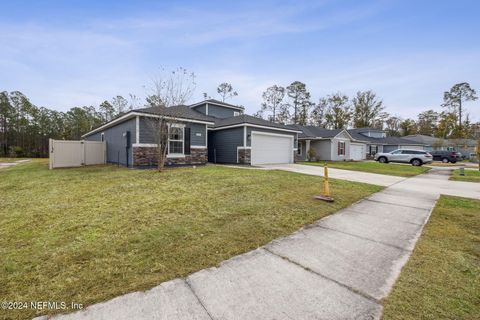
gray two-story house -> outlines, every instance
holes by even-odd
[[[285,126],[243,114],[245,108],[211,99],[187,106],[153,107],[132,110],[121,116],[85,134],[83,139],[97,141],[105,141],[107,148],[107,162],[133,167],[155,166],[158,160],[155,135],[155,121],[161,118],[166,119],[169,124],[169,134],[166,165],[193,165],[204,164],[208,162],[238,164],[250,164],[255,165],[273,163],[293,163],[297,144],[297,135],[299,131]]]

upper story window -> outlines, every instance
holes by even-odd
[[[234,116],[239,116],[240,114],[240,112],[238,111],[234,111]]]
[[[169,129],[168,154],[183,154],[184,152],[184,126],[172,124]]]

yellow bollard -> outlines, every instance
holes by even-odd
[[[325,163],[324,167],[324,171],[323,190],[323,194],[318,196],[314,196],[315,199],[329,202],[333,202],[335,200],[331,197],[329,185],[328,168],[326,163]]]
[[[326,163],[324,166],[324,177],[323,192],[323,196],[328,197],[330,197],[329,178],[328,175],[328,168]]]

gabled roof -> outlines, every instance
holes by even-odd
[[[296,132],[300,132],[299,130],[280,124],[269,121],[259,118],[248,115],[243,114],[237,116],[221,119],[214,118],[215,120],[215,125],[212,127],[215,129],[219,129],[232,126],[244,124],[258,125],[259,126],[270,127],[273,129],[279,129]]]
[[[167,107],[150,107],[131,110],[134,112],[137,112],[156,115],[167,116],[171,117],[188,119],[204,121],[214,122],[215,118],[211,117],[199,112],[192,109],[188,106],[184,105],[177,105],[179,106],[174,106],[166,108]]]
[[[433,146],[437,145],[448,146],[457,146],[466,145],[472,147],[477,146],[477,141],[473,139],[463,138],[444,139],[442,138],[434,137],[426,135],[417,134],[413,135],[405,136],[404,138],[414,141]]]
[[[208,99],[191,105],[188,107],[192,108],[208,103],[208,104],[212,104],[226,107],[236,109],[242,111],[244,110],[244,107],[231,104],[214,99]]]
[[[293,128],[302,132],[303,133],[299,134],[299,138],[332,138],[336,136],[341,132],[344,130],[342,129],[334,129],[332,130],[315,126],[304,126],[296,124],[290,124],[292,125],[287,125],[287,127]]]
[[[424,145],[424,143],[418,142],[401,137],[388,136],[383,138],[378,138],[366,136],[360,133],[362,132],[375,131],[380,132],[384,130],[370,128],[357,128],[355,129],[349,129],[347,130],[354,139],[366,142],[375,144],[390,145]],[[369,131],[368,129],[373,129]]]
[[[89,132],[81,136],[85,137],[105,129],[113,126],[126,120],[134,117],[139,115],[152,116],[150,117],[158,116],[162,116],[166,118],[171,118],[180,120],[185,121],[197,122],[214,125],[215,118],[207,116],[184,105],[177,105],[179,106],[165,107],[151,107],[135,109],[131,110],[104,124],[94,129]]]

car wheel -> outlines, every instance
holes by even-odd
[[[443,158],[442,161],[442,163],[447,163],[450,161],[446,158]]]
[[[422,161],[418,159],[413,159],[411,162],[412,165],[415,166],[420,166],[422,165]]]
[[[386,157],[381,157],[377,160],[381,163],[387,163],[388,162]]]

